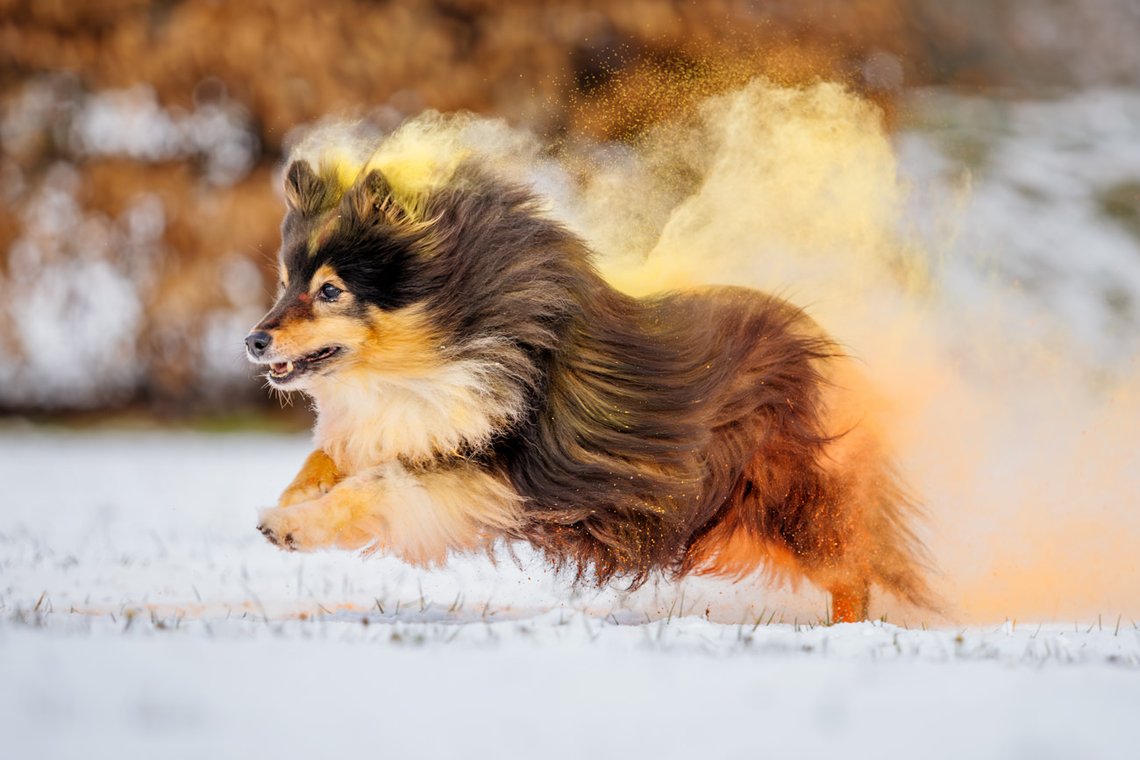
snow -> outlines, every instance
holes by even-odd
[[[307,756],[365,752],[400,758],[544,756],[718,757],[921,754],[932,757],[1128,757],[1134,706],[1140,698],[1140,632],[1129,618],[1065,624],[1018,622],[924,630],[921,622],[821,626],[822,597],[808,588],[798,595],[753,584],[665,583],[630,594],[574,590],[520,549],[517,559],[459,558],[443,570],[413,570],[392,559],[280,553],[253,530],[257,506],[268,503],[307,450],[303,437],[126,431],[87,433],[10,428],[0,433],[0,482],[7,484],[0,512],[0,735],[10,757],[190,757]]]
[[[978,273],[1014,283],[1033,301],[1073,327],[1091,358],[1103,362],[1133,356],[1140,347],[1140,312],[1134,307],[1140,297],[1140,238],[1106,212],[1104,198],[1111,190],[1140,183],[1140,94],[1130,89],[1098,89],[1052,100],[1012,101],[949,94],[938,90],[919,91],[911,99],[912,123],[896,137],[900,173],[909,190],[905,221],[916,228],[927,251],[967,265],[976,275],[950,269],[942,284],[954,302],[967,303],[978,294]]]
[[[253,166],[257,150],[256,140],[248,126],[249,116],[239,104],[228,100],[217,103],[201,103],[191,112],[163,108],[150,85],[137,85],[128,89],[103,91],[89,96],[77,107],[71,127],[70,143],[77,154],[92,156],[124,156],[141,161],[154,162],[191,156],[203,158],[206,178],[215,184],[230,185],[244,177]]]
[[[943,757],[1125,757],[1137,693],[1136,672],[1113,667],[1010,668],[993,663],[875,662],[778,651],[743,654],[661,649],[640,644],[640,630],[606,628],[593,644],[573,625],[560,639],[542,618],[530,624],[549,633],[536,640],[503,631],[493,644],[432,641],[420,645],[390,642],[387,630],[358,636],[333,628],[312,638],[289,635],[208,638],[194,635],[104,636],[67,640],[23,631],[5,637],[2,707],[15,756],[74,757],[82,753],[132,757],[153,751],[169,757],[331,756],[369,752],[392,757],[755,757],[761,755],[812,757],[824,752]],[[855,626],[835,637],[857,639],[866,632]]]

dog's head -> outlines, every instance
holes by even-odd
[[[269,383],[282,390],[308,390],[324,379],[355,371],[397,373],[406,376],[428,370],[436,360],[433,346],[439,343],[421,303],[426,283],[422,264],[425,227],[397,200],[383,174],[376,169],[363,174],[346,188],[339,181],[333,168],[316,172],[307,162],[298,159],[287,170],[284,183],[288,211],[283,224],[279,266],[280,281],[277,303],[244,340],[250,361],[266,366]]]

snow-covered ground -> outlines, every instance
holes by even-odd
[[[441,571],[415,571],[393,560],[330,554],[306,556],[277,552],[253,530],[257,506],[268,503],[305,453],[304,438],[176,433],[73,433],[7,429],[0,436],[0,754],[6,757],[208,757],[377,755],[391,757],[725,757],[918,754],[931,757],[1129,757],[1134,749],[1134,713],[1140,698],[1140,631],[1130,618],[1061,624],[1026,622],[923,630],[922,623],[820,626],[821,595],[705,582],[663,584],[631,594],[574,591],[521,552],[516,560],[459,559]]]

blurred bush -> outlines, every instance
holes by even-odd
[[[280,208],[274,178],[291,130],[328,115],[366,116],[388,127],[425,108],[466,109],[502,117],[552,138],[628,139],[700,98],[760,74],[791,84],[822,78],[842,81],[879,102],[889,116],[903,87],[923,83],[1026,90],[1136,80],[1140,60],[1126,36],[1140,31],[1140,13],[1130,0],[1077,0],[941,3],[934,0],[813,0],[673,2],[658,0],[497,3],[489,0],[437,0],[433,2],[132,0],[74,3],[67,0],[0,0],[0,412],[138,407],[173,415],[269,403],[242,360],[240,339],[269,303]],[[1081,39],[1075,28],[1123,42],[1110,53]]]

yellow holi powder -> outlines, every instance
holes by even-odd
[[[290,160],[302,159],[319,168],[324,177],[335,184],[341,194],[374,169],[381,171],[392,188],[396,201],[413,214],[424,195],[448,181],[461,161],[471,154],[471,149],[465,142],[465,132],[474,122],[473,116],[446,116],[430,113],[406,123],[381,141],[377,135],[361,131],[358,124],[337,124],[323,125],[309,132],[301,143],[291,151]]]
[[[844,269],[844,279],[873,277],[898,257],[895,227],[900,199],[893,154],[876,109],[837,85],[825,84],[806,89],[786,89],[758,81],[737,92],[705,101],[693,123],[683,127],[667,126],[650,132],[639,149],[654,173],[624,181],[611,179],[595,205],[588,237],[606,255],[602,263],[613,282],[636,294],[695,281],[731,283],[746,275],[751,285],[775,289],[833,278],[837,268]],[[655,220],[622,207],[642,203],[663,182],[685,183],[682,198]],[[645,219],[657,228],[640,238],[653,241],[649,251],[632,250],[621,241],[628,235],[625,219]],[[754,260],[763,253],[768,266],[758,272]]]

